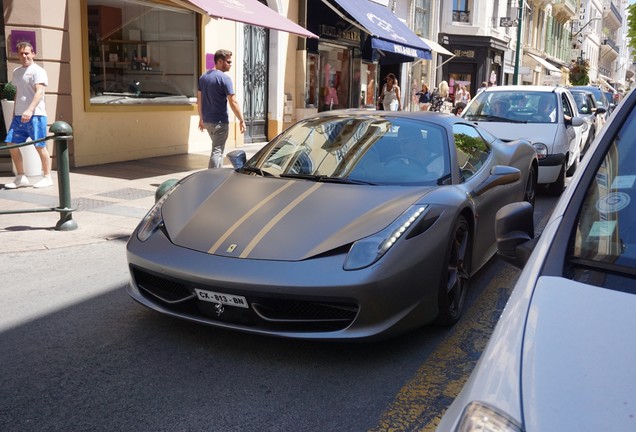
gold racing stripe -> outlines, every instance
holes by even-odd
[[[231,226],[212,246],[207,252],[211,254],[215,254],[218,249],[242,223],[246,220],[263,206],[286,189],[291,186],[296,182],[293,181],[288,181],[285,185],[276,190],[268,196],[246,213]]]
[[[239,258],[246,258],[249,254],[258,244],[267,233],[286,215],[311,194],[324,184],[322,183],[316,183],[310,188],[291,202],[284,208],[262,228],[260,232],[254,237],[239,256]]]

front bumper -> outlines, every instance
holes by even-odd
[[[422,238],[409,239],[410,245],[391,251],[373,266],[358,271],[345,271],[341,268],[345,256],[341,253],[297,262],[254,260],[216,256],[176,246],[167,239],[163,232],[159,231],[142,244],[134,233],[126,248],[131,275],[128,293],[139,303],[165,314],[203,324],[258,334],[305,339],[339,340],[352,339],[377,339],[394,335],[432,321],[438,314],[437,296],[444,255],[434,248],[428,248],[430,252],[412,253],[424,242]],[[246,309],[228,306],[219,315],[214,303],[199,301],[194,293],[194,288],[245,297],[250,308]],[[398,253],[406,248],[410,250],[410,254]]]
[[[538,179],[538,184],[550,184],[555,182],[560,174],[561,168],[564,164],[566,155],[564,154],[550,154],[545,158],[539,160]]]

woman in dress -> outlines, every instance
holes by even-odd
[[[466,104],[471,100],[471,96],[469,91],[467,89],[466,85],[461,85],[460,88],[456,94],[456,97],[455,102],[457,103],[462,102]]]
[[[401,110],[401,106],[400,89],[398,85],[396,77],[393,73],[389,73],[385,79],[387,84],[384,84],[380,97],[383,105],[384,110],[389,111],[397,111]]]

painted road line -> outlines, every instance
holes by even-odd
[[[452,329],[447,338],[443,340],[432,354],[397,394],[394,401],[381,417],[376,428],[370,430],[371,432],[390,431],[434,431],[446,409],[457,395],[473,370],[496,324],[519,274],[516,268],[507,265],[502,267],[462,318]],[[509,286],[502,289],[502,285]]]

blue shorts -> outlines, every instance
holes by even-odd
[[[30,121],[26,123],[21,122],[21,116],[14,116],[9,130],[6,137],[5,142],[18,144],[27,142],[28,138],[35,140],[41,139],[46,137],[47,127],[47,116],[32,116]],[[46,147],[46,140],[35,144],[36,147]]]

